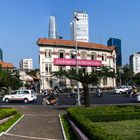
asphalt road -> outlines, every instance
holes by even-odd
[[[136,97],[132,97],[131,99],[128,95],[123,94],[119,95],[121,94],[116,94],[111,91],[107,91],[109,92],[104,92],[102,97],[98,97],[93,93],[90,94],[90,103],[93,104],[123,104],[136,103],[137,105]],[[67,93],[60,93],[59,96],[59,105],[74,105],[75,103],[76,98],[73,97],[71,98],[68,97],[69,94]],[[43,96],[42,95],[38,95],[38,99],[36,101],[26,104],[27,106],[30,105],[41,105],[42,103]],[[2,105],[25,105],[24,103],[20,102],[16,102],[6,103],[2,102],[2,98],[0,101],[1,106]]]

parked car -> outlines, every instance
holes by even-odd
[[[137,97],[137,101],[140,102],[140,91],[136,93]]]
[[[116,94],[120,94],[124,93],[128,94],[131,93],[132,89],[132,87],[130,86],[121,86],[119,87],[114,90]]]
[[[7,102],[14,101],[24,101],[22,102],[27,103],[33,101],[37,99],[37,97],[36,93],[32,90],[17,90],[13,91],[10,95],[6,95],[3,97],[3,101],[9,103]]]

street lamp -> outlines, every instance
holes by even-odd
[[[122,85],[122,76],[123,70],[121,66],[119,68],[119,81],[121,87]]]
[[[41,76],[41,86],[42,84],[41,88],[43,93],[44,93],[45,87],[44,83],[45,85],[45,79],[46,75],[44,74],[46,74],[45,69],[45,62],[43,58],[41,69],[41,74],[40,72]]]
[[[79,20],[75,14],[74,19],[74,34],[75,44],[76,42],[75,46],[76,58],[75,56],[76,62],[76,72],[78,75],[78,51],[77,44],[76,31],[76,21],[80,21]],[[79,107],[81,105],[80,98],[79,86],[79,82],[77,80],[77,89],[78,103]]]

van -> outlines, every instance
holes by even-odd
[[[37,99],[37,96],[34,90],[16,90],[12,92],[8,95],[5,95],[3,98],[3,102],[6,102],[7,103],[11,101],[24,101],[22,102],[27,103],[33,101]]]

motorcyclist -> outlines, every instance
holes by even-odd
[[[55,95],[53,91],[52,90],[48,90],[48,93],[46,97],[46,103],[49,104],[55,104],[59,101],[58,100]]]
[[[102,92],[100,88],[98,86],[95,93],[98,97],[101,97],[102,96]]]

